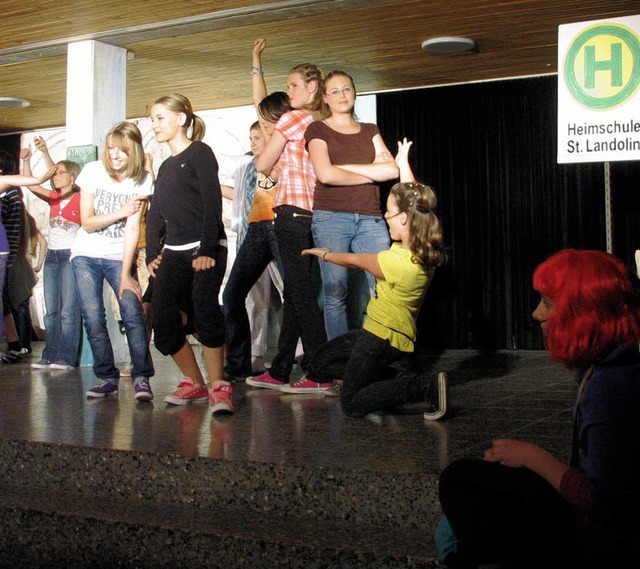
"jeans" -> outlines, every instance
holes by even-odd
[[[236,257],[223,293],[223,308],[225,315],[227,352],[225,369],[229,374],[238,376],[251,374],[251,329],[246,307],[246,300],[251,290],[271,261],[275,261],[282,273],[280,258],[273,221],[261,221],[250,224],[244,241]]]
[[[12,314],[13,314],[16,330],[21,347],[30,351],[31,353],[31,343],[33,330],[30,309],[30,301],[31,297],[29,297],[13,310]]]
[[[388,342],[365,330],[354,330],[329,341],[316,351],[309,365],[307,377],[318,382],[330,382],[336,379],[344,379],[341,394],[341,405],[345,414],[352,417],[361,416],[377,411],[392,410],[405,404],[422,400],[424,392],[430,383],[430,376],[419,373],[399,373],[389,365],[407,356]]]
[[[72,258],[71,263],[77,286],[85,327],[94,357],[93,371],[99,379],[107,379],[117,384],[119,380],[119,370],[115,367],[113,350],[107,328],[106,314],[103,299],[104,279],[118,296],[121,280],[122,261],[109,260],[82,256]],[[151,359],[141,304],[133,292],[127,290],[118,301],[122,320],[124,324],[132,363],[132,378],[154,376],[154,367]],[[136,274],[132,267],[132,276]]]
[[[9,253],[8,251],[4,252],[0,252],[0,291],[3,291],[4,289],[5,280]],[[0,292],[0,337],[3,333],[3,325],[4,321],[3,314],[4,316],[2,293]],[[4,234],[4,229],[0,222],[0,233]],[[6,243],[6,236],[5,239]]]
[[[44,323],[46,332],[46,344],[42,354],[42,358],[51,362],[61,360],[73,367],[77,366],[82,336],[82,324],[80,304],[75,280],[70,260],[70,250],[54,250],[48,249],[43,270],[43,282],[45,305]]]
[[[363,214],[316,210],[313,214],[312,230],[315,247],[325,247],[335,252],[378,253],[389,248],[390,240],[387,227],[383,218]],[[334,338],[349,331],[347,319],[348,268],[328,262],[321,262],[320,266],[324,296],[324,320],[328,339]],[[375,288],[375,278],[366,272],[369,288],[369,296]]]
[[[311,231],[311,212],[292,206],[283,205],[276,208],[275,231],[284,273],[284,290],[283,321],[278,344],[278,352],[272,363],[270,374],[281,381],[288,381],[294,361],[298,339],[301,337],[306,360],[310,359],[318,348],[327,341],[322,315],[318,305],[312,279],[312,267],[315,257],[301,255],[301,250],[313,247]]]

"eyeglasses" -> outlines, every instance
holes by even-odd
[[[326,94],[330,96],[335,97],[339,96],[341,93],[348,96],[349,95],[355,90],[351,87],[346,86],[345,88],[339,89],[336,88],[329,91]]]
[[[58,170],[60,169],[56,170],[56,174],[69,174],[69,172],[64,170]]]

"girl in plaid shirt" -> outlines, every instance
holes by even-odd
[[[313,199],[316,178],[305,144],[304,135],[309,124],[327,115],[322,95],[324,75],[320,68],[313,64],[305,63],[295,67],[289,72],[287,93],[293,110],[284,114],[278,121],[267,147],[257,160],[256,167],[258,171],[268,175],[279,160],[280,172],[274,210],[276,214],[275,231],[284,272],[284,322],[279,340],[278,352],[269,371],[259,376],[247,379],[247,384],[257,387],[276,389],[287,383],[294,363],[297,341],[301,337],[304,351],[302,369],[318,347],[327,341],[322,315],[317,302],[315,289],[312,282],[312,258],[301,256],[301,251],[313,246],[311,227]],[[254,71],[262,75],[262,66],[254,66]]]

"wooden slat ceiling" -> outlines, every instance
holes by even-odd
[[[263,57],[269,90],[285,89],[287,72],[295,63],[314,62],[327,71],[337,68],[351,72],[361,93],[555,73],[557,69],[557,30],[559,24],[640,14],[639,0],[361,0],[296,0],[252,2],[233,0],[171,2],[156,0],[64,0],[0,0],[0,95],[28,98],[32,104],[27,109],[0,109],[0,132],[18,132],[65,125],[66,43],[80,39],[97,39],[127,48],[134,56],[127,66],[127,117],[145,116],[148,103],[173,90],[188,95],[197,110],[251,104],[249,76],[253,38],[266,37],[269,46]],[[443,55],[428,54],[421,49],[421,42],[433,36],[465,36],[476,40],[477,52]]]

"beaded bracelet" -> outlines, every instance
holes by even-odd
[[[251,75],[262,74],[264,74],[264,70],[262,67],[258,67],[252,66],[252,68]]]

